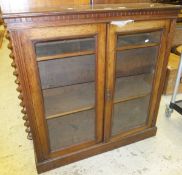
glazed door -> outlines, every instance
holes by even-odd
[[[36,123],[38,130],[38,135],[42,142],[42,148],[44,151],[44,156],[53,157],[59,155],[65,154],[91,146],[101,142],[103,138],[103,117],[105,66],[105,42],[106,26],[103,24],[94,24],[90,25],[83,25],[59,27],[32,29],[26,32],[26,36],[29,40],[28,43],[32,46],[26,51],[30,53],[27,57],[27,65],[31,87],[35,113],[36,113]],[[34,67],[28,67],[32,64]]]
[[[157,101],[160,91],[158,88],[162,77],[161,72],[164,59],[165,39],[167,33],[166,28],[168,24],[166,21],[135,22],[131,21],[123,21],[119,22],[114,22],[108,25],[108,31],[107,66],[106,97],[105,120],[105,141],[119,139],[125,136],[133,133],[141,131],[152,126],[152,121],[154,118]]]

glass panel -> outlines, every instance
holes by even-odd
[[[147,97],[139,98],[120,103],[114,105],[113,117],[112,126],[112,136],[115,135],[119,134],[123,132],[139,126],[146,123],[146,121],[148,116],[148,112],[149,98],[150,100],[149,96],[145,96]]]
[[[55,55],[60,54],[71,53],[75,52],[88,51],[95,50],[95,38],[83,38],[81,39],[75,39],[54,41],[46,42],[36,43],[36,54],[38,57],[47,56]]]
[[[124,99],[131,98],[148,94],[151,92],[152,84],[153,74],[142,74],[135,76],[131,76],[119,78],[116,79],[114,102],[116,102]]]
[[[134,75],[152,72],[155,65],[156,58],[158,54],[158,47],[146,47],[148,48],[133,49],[117,52],[116,69],[116,75],[117,77],[124,76]]]
[[[93,107],[95,103],[94,99],[95,93],[95,83],[93,82],[89,82],[91,83],[76,84],[76,85],[61,87],[50,89],[43,90],[44,102],[45,106],[45,110],[46,116],[55,115],[61,113],[63,113],[89,107]]]
[[[118,38],[117,47],[120,47],[132,45],[140,45],[154,43],[160,43],[161,31],[157,31],[155,32],[142,33],[138,34],[123,35],[119,35]]]
[[[83,55],[85,56],[72,57],[61,59],[57,59],[45,61],[38,62],[38,64],[40,75],[42,87],[42,89],[52,88],[62,86],[66,86],[74,84],[87,82],[94,81],[95,79],[95,55]]]
[[[114,97],[115,101],[120,101],[123,99],[135,97],[143,95],[151,92],[152,85],[153,79],[153,75],[155,67],[156,60],[158,53],[158,47],[147,47],[149,48],[132,49],[120,52],[117,53],[116,64],[116,76],[115,91],[115,95]]]
[[[43,91],[45,110],[46,117],[62,113],[66,113],[70,111],[78,110],[94,106],[95,100],[94,95],[95,97],[95,55],[84,55],[86,56],[73,57],[62,59],[58,59],[38,62],[38,64],[40,75],[41,83]]]
[[[42,91],[42,96],[44,101],[44,105],[45,117],[47,122],[49,135],[50,149],[53,151],[67,147],[69,147],[80,144],[86,142],[95,140],[95,119],[96,121],[95,112],[95,87],[96,55],[92,54],[85,53],[78,56],[73,55],[64,57],[58,55],[52,59],[39,60],[37,61],[39,72]],[[46,42],[36,44],[36,49],[37,57],[42,56],[46,56],[63,53],[77,52],[87,50],[92,50],[95,52],[95,37],[92,38],[76,39]]]
[[[112,136],[120,134],[128,131],[135,128],[145,125],[147,121],[148,117],[148,111],[153,82],[154,73],[159,50],[159,45],[154,46],[152,45],[149,47],[142,46],[138,48],[134,48],[121,51],[116,51],[116,72],[115,89],[113,105],[112,128],[111,132]],[[160,42],[160,38],[161,32],[142,33],[122,36],[118,36],[118,47],[130,45],[134,45],[145,44],[147,39],[147,43],[151,43]]]
[[[51,150],[56,150],[58,149],[67,147],[71,145],[74,145],[92,140],[95,140],[95,120],[94,115],[95,117],[95,111],[93,110],[90,110],[82,112],[73,114],[62,117],[47,120],[49,133]]]

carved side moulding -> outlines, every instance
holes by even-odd
[[[13,48],[11,40],[9,31],[7,31],[6,37],[9,41],[8,47],[11,51],[10,55],[8,56],[14,61],[11,64],[11,66],[15,69],[13,73],[14,76],[16,76],[16,78],[15,82],[18,86],[16,90],[20,93],[18,97],[21,100],[20,105],[22,108],[21,112],[23,115],[23,120],[25,121],[24,126],[26,127],[25,131],[26,131],[27,134],[28,132],[27,138],[30,140],[32,140],[32,136],[30,126],[29,121],[26,110],[25,103],[24,105],[23,93],[20,80],[19,77],[19,72],[16,64],[15,59],[13,52]],[[6,29],[6,24],[5,27]]]

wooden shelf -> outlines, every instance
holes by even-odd
[[[134,75],[136,76],[120,77],[116,78],[115,92],[114,99],[114,103],[118,103],[134,99],[146,96],[150,94],[151,93],[152,85],[153,74],[151,73],[145,73],[147,74]]]
[[[145,43],[147,44],[134,45],[130,45],[117,48],[116,51],[120,51],[134,49],[143,48],[150,47],[159,46],[159,43],[147,43],[149,44]]]
[[[49,89],[43,90],[44,102],[46,117],[46,119],[50,119],[59,117],[87,110],[93,109],[95,105],[95,84],[94,82],[90,82],[88,83],[78,84],[70,86],[67,86]]]
[[[78,84],[74,85],[55,88],[43,90],[44,99],[46,115],[46,119],[51,119],[64,116],[83,111],[89,110],[94,108],[95,104],[94,96],[95,97],[94,91],[95,87],[94,86],[94,82],[90,82],[88,83]],[[152,80],[153,74],[149,73],[145,73],[147,74],[142,74],[133,76],[121,77],[116,78],[115,94],[114,103],[118,103],[131,100],[138,98],[144,97],[150,94],[151,92],[152,84]]]
[[[47,120],[59,117],[63,117],[63,116],[72,114],[77,113],[84,111],[90,110],[95,108],[93,107],[95,106],[89,106],[87,107],[81,108],[67,112],[60,113],[53,115],[49,115],[51,116],[46,117]]]
[[[145,97],[150,95],[150,93],[143,93],[145,94],[141,94],[139,95],[133,96],[126,98],[115,100],[114,103],[115,104],[128,101],[141,98]]]
[[[58,54],[49,56],[45,56],[37,57],[37,61],[44,61],[48,60],[59,59],[69,57],[81,56],[86,55],[92,55],[96,53],[97,52],[90,50],[92,51],[87,51],[75,52],[60,54]]]

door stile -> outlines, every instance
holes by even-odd
[[[105,98],[105,111],[104,130],[104,141],[106,142],[110,140],[111,134],[111,125],[112,119],[111,121],[112,115],[113,99],[114,89],[115,65],[116,59],[115,55],[116,41],[116,37],[115,30],[113,25],[108,24],[107,27],[107,42],[106,66],[106,79]],[[113,37],[110,37],[111,36]]]
[[[29,68],[27,70],[29,82],[31,82],[30,87],[30,92],[32,100],[31,100],[34,107],[31,109],[34,109],[33,113],[35,114],[32,117],[34,121],[36,124],[38,131],[39,134],[36,133],[39,137],[41,145],[38,146],[41,147],[41,151],[43,152],[44,159],[50,158],[49,157],[50,150],[49,148],[48,135],[46,122],[44,118],[44,107],[43,103],[41,90],[40,85],[39,75],[37,65],[35,59],[36,57],[34,51],[33,44],[32,40],[28,39],[29,37],[26,36],[26,33],[22,35],[22,43],[23,45],[27,45],[28,46],[24,48],[24,52],[27,57],[28,55],[28,58],[25,57],[25,61],[24,59],[27,68]]]
[[[106,34],[106,25],[104,24],[99,24],[98,27],[97,39],[96,50],[97,55],[96,58],[97,62],[96,63],[96,83],[96,119],[97,117],[96,124],[96,137],[97,143],[102,142],[103,138],[103,129],[104,123],[103,125],[104,117],[104,96],[105,78],[105,52]]]

